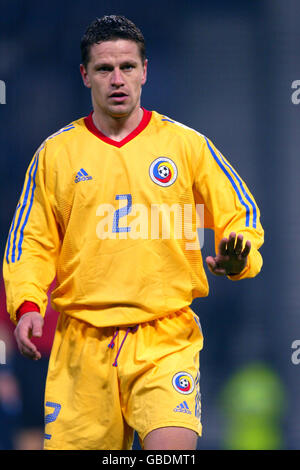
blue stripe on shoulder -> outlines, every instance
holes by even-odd
[[[8,265],[9,263],[9,254],[11,241],[12,231],[13,233],[16,217],[17,212],[20,206],[20,202],[19,202],[15,211],[15,212],[12,223],[10,231],[8,237],[7,247],[6,252],[6,261]]]
[[[12,248],[11,259],[12,264],[16,261],[16,253],[18,249],[17,261],[20,259],[22,252],[22,246],[24,235],[24,231],[32,208],[35,190],[36,188],[36,174],[38,166],[39,156],[40,151],[45,147],[45,142],[37,152],[28,171],[28,180],[26,186],[24,184],[19,203],[16,209],[8,237],[6,252],[6,261],[8,265],[10,261],[10,251]],[[67,132],[76,127],[71,123],[46,139],[46,141],[51,139],[64,132]],[[17,238],[20,225],[27,206],[27,212],[23,223],[20,230],[20,238],[17,246]],[[21,209],[17,218],[17,214],[20,207]]]
[[[36,187],[36,174],[38,166],[39,156],[39,154],[38,154],[33,177],[33,183],[31,191],[31,196],[29,206],[27,210],[26,216],[22,226],[21,228],[19,241],[18,246],[18,250],[19,252],[17,260],[19,261],[20,258],[22,253],[22,246],[24,235],[24,229],[26,225],[32,208],[33,202],[34,194]]]
[[[227,171],[219,157],[218,157],[213,149],[210,144],[207,138],[204,136],[209,149],[212,155],[219,167],[220,167],[231,183],[236,193],[241,204],[245,207],[246,211],[246,219],[245,226],[249,228],[250,211],[250,207],[245,203],[237,186],[234,180],[228,171]]]
[[[219,153],[219,154],[223,162],[227,167],[231,169],[232,172],[235,176],[239,183],[240,188],[248,202],[250,203],[253,209],[253,228],[256,228],[257,224],[257,209],[255,203],[251,198],[250,196],[246,191],[243,185],[243,182],[237,173],[233,168],[232,166],[228,164],[220,152]]]
[[[39,154],[36,155],[29,169],[28,180],[26,186],[23,200],[22,205],[19,201],[14,217],[8,241],[6,259],[9,264],[9,254],[11,239],[13,237],[12,247],[11,262],[14,263],[16,259],[16,251],[17,247],[16,244],[18,232],[29,198],[30,189],[33,181],[33,185],[31,191],[31,195],[30,202],[24,222],[21,228],[20,239],[18,245],[18,249],[20,250],[22,244],[24,228],[27,222],[32,205],[34,192],[36,184],[35,181],[36,173],[38,165]],[[21,207],[18,217],[16,226],[14,227],[18,208]],[[18,260],[21,258],[19,253]]]
[[[55,133],[47,138],[46,140],[49,140],[55,137],[64,132],[68,132],[70,130],[75,128],[75,126],[71,124],[67,126],[66,126]]]

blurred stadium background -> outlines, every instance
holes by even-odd
[[[266,239],[262,251],[265,266],[256,279],[235,283],[208,275],[210,284],[209,298],[197,300],[192,304],[201,321],[205,338],[204,349],[201,355],[201,378],[203,435],[198,449],[300,449],[300,366],[292,362],[292,341],[300,339],[299,306],[299,195],[300,106],[292,102],[292,82],[300,78],[300,3],[296,0],[219,0],[154,0],[150,2],[111,0],[72,0],[42,2],[35,0],[0,0],[0,79],[6,83],[6,104],[0,105],[1,178],[0,193],[0,237],[2,258],[9,228],[29,161],[42,140],[67,123],[89,113],[91,108],[89,91],[82,86],[79,70],[79,45],[82,34],[90,21],[105,14],[122,14],[133,20],[142,30],[146,38],[149,69],[148,83],[144,86],[142,105],[161,112],[209,136],[246,181],[261,210]],[[48,307],[44,337],[40,342],[44,359],[34,364],[17,354],[12,325],[7,319],[4,288],[1,282],[0,339],[6,343],[6,364],[0,364],[0,449],[39,449],[43,429],[42,402],[47,365],[57,314]],[[213,251],[213,238],[209,230],[205,235],[204,256]]]

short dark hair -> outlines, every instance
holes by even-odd
[[[96,18],[88,27],[81,40],[81,59],[84,66],[86,69],[90,58],[90,49],[93,44],[97,44],[106,41],[120,39],[125,39],[135,41],[139,47],[142,63],[144,63],[146,56],[144,36],[138,27],[131,21],[123,16],[115,15],[107,15],[100,18]]]

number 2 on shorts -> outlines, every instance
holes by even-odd
[[[48,407],[52,408],[54,409],[52,413],[47,414],[45,417],[45,425],[49,423],[54,422],[57,418],[61,408],[61,405],[57,403],[51,402],[46,402],[45,406]],[[53,436],[50,434],[45,434],[44,438],[49,440]]]

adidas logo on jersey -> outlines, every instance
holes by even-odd
[[[79,172],[77,174],[75,178],[75,183],[77,183],[81,181],[91,180],[92,178],[92,176],[89,176],[87,172],[82,168],[81,168]]]
[[[175,412],[181,412],[189,414],[192,414],[190,410],[189,409],[188,405],[186,401],[184,401],[175,408],[172,410]]]

